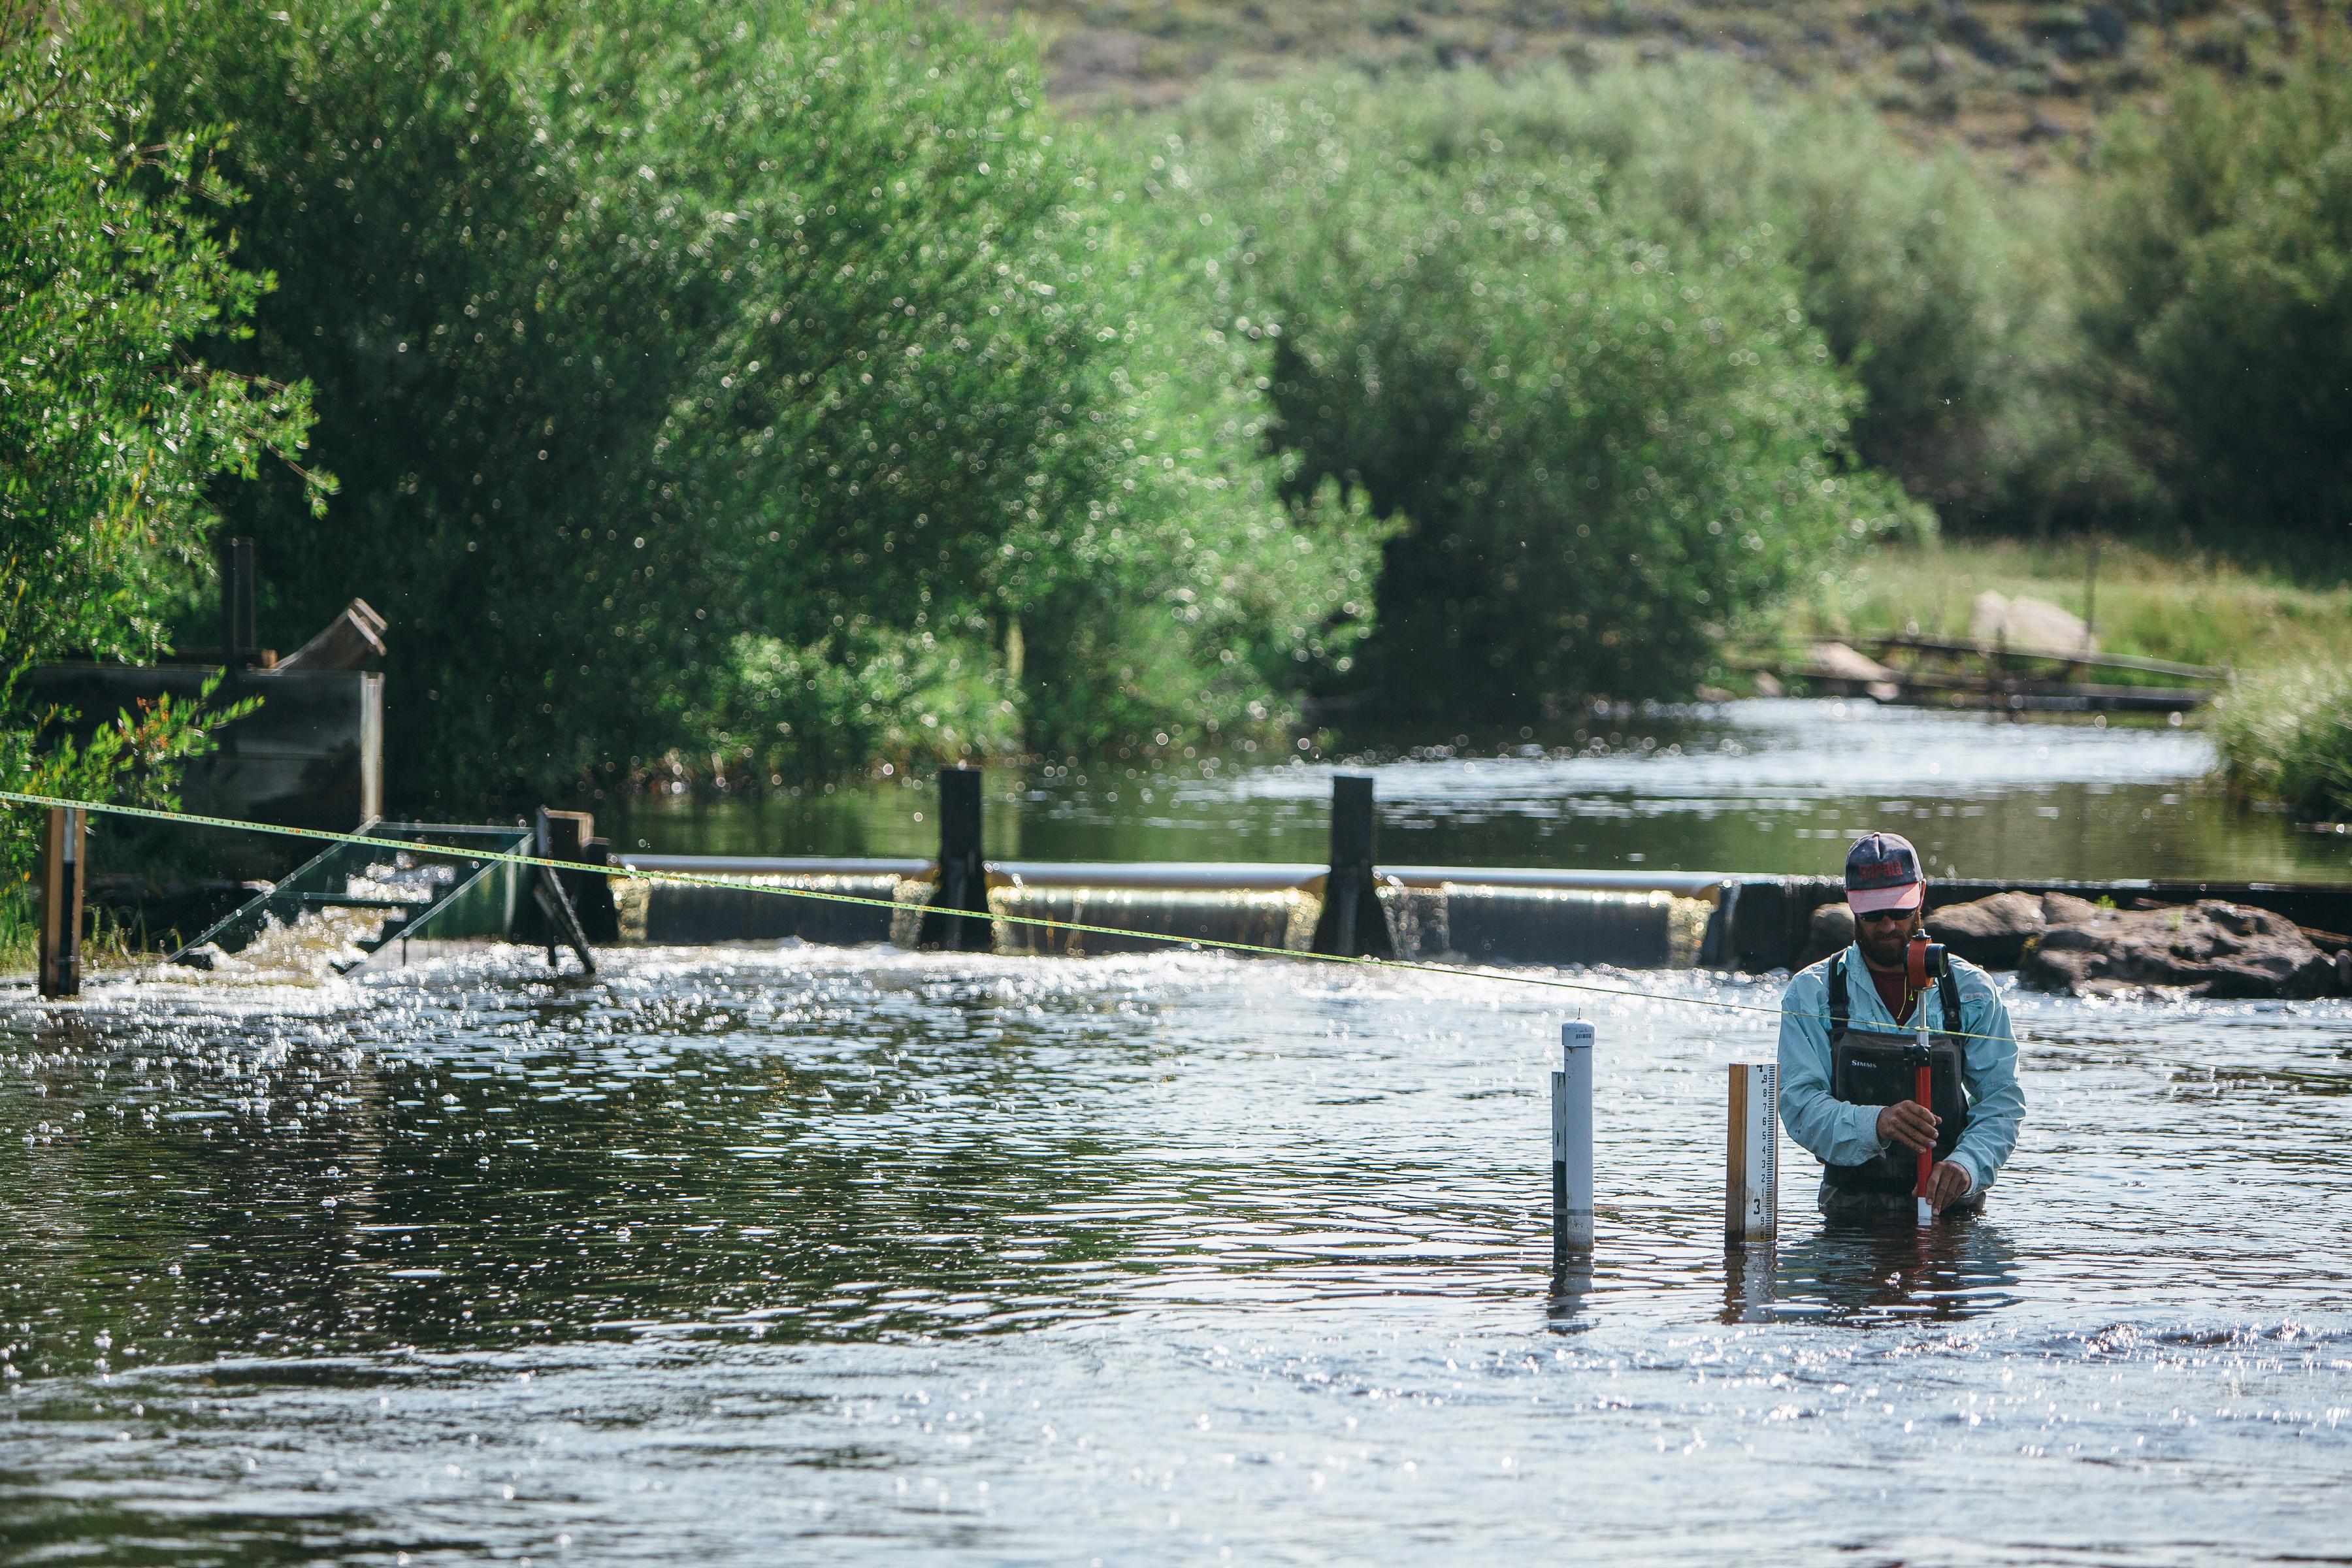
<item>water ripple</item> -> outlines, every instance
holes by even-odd
[[[1784,1147],[1784,1238],[1774,1252],[1726,1258],[1719,1235],[1724,1064],[1769,1052],[1769,1019],[1622,997],[1597,1000],[1600,1237],[1591,1270],[1553,1279],[1546,1234],[1544,1079],[1557,1047],[1558,998],[1465,975],[1347,975],[1196,955],[1041,961],[783,948],[617,953],[596,981],[552,981],[519,955],[445,962],[388,977],[259,988],[103,984],[78,1008],[0,1010],[0,1556],[162,1561],[464,1561],[577,1551],[624,1563],[854,1561],[917,1550],[997,1561],[1111,1556],[1444,1561],[1519,1546],[1574,1557],[2163,1562],[2339,1552],[2352,1377],[2352,1244],[2342,1223],[2352,1007],[2082,1003],[2019,996],[2030,1121],[1987,1217],[1927,1235],[1832,1231],[1811,1215],[1802,1152]],[[1768,999],[1770,983],[1697,974],[1605,976],[1685,998]]]

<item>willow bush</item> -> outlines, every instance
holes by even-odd
[[[1260,343],[1276,417],[1266,439],[1295,462],[1294,487],[1335,481],[1361,489],[1373,511],[1402,519],[1367,610],[1376,625],[1354,679],[1391,710],[1505,717],[1584,695],[1682,696],[1708,668],[1726,632],[1846,543],[1927,522],[1896,485],[1852,460],[1847,428],[1862,400],[1804,311],[1797,277],[1762,228],[1664,244],[1613,203],[1600,161],[1479,137],[1432,139],[1370,86],[1337,79],[1295,95],[1259,98],[1190,136],[1164,133],[1150,153],[1150,195],[1213,300],[1217,331]]]
[[[30,664],[68,657],[141,661],[166,645],[172,616],[207,565],[218,497],[267,468],[285,475],[289,502],[305,512],[323,499],[329,480],[299,466],[310,417],[308,387],[240,376],[215,361],[243,331],[269,282],[213,233],[214,217],[234,209],[239,195],[214,174],[218,132],[194,125],[155,139],[138,134],[148,114],[121,25],[111,16],[0,0],[0,789],[89,800],[168,804],[184,763],[209,749],[208,730],[234,715],[161,700],[100,727],[83,742],[55,739],[78,715],[28,702],[20,678]],[[0,811],[0,950],[15,946],[26,929],[39,817],[13,807]]]
[[[1760,229],[1792,268],[1805,314],[1864,394],[1849,435],[1853,450],[1958,526],[2021,531],[2083,518],[2130,494],[2136,472],[2085,418],[2069,379],[2079,351],[2065,286],[2063,212],[2051,193],[1998,187],[1955,148],[1926,154],[1902,142],[1874,111],[1858,102],[1791,90],[1720,61],[1693,59],[1665,69],[1615,69],[1578,83],[1552,78],[1496,93],[1517,137],[1599,157],[1616,205],[1660,235],[1717,240]]]
[[[2105,139],[2081,246],[2080,310],[2093,351],[2088,377],[2178,515],[2210,542],[2232,548],[2271,537],[2298,542],[2340,573],[2352,524],[2352,381],[2344,371],[2352,349],[2352,60],[2326,51],[2300,63],[2278,87],[2185,81],[2163,119],[2125,118]]]
[[[734,770],[794,775],[885,746],[949,755],[1008,741],[1061,747],[1280,719],[1376,542],[1360,514],[1280,494],[1235,413],[1232,372],[1189,331],[1161,342],[1152,255],[1123,228],[1089,138],[1040,110],[1030,57],[916,4],[378,5],[301,0],[281,11],[191,0],[150,14],[164,121],[235,122],[235,172],[254,192],[245,244],[282,282],[257,311],[251,363],[310,374],[345,496],[320,527],[281,489],[239,501],[236,520],[261,538],[270,632],[292,639],[357,593],[391,619],[401,686],[387,711],[387,753],[402,796],[542,794],[719,750]]]
[[[1591,174],[1610,211],[1630,228],[1677,253],[1744,246],[1784,261],[1808,319],[1864,394],[1849,439],[1864,462],[1887,469],[1953,522],[2014,527],[2042,523],[2054,507],[2078,510],[2113,491],[2122,473],[2112,453],[2086,437],[2064,378],[2074,353],[2061,215],[2051,203],[1991,185],[1958,154],[1923,155],[1903,144],[1865,107],[1790,89],[1727,61],[1696,59],[1578,75],[1544,70],[1506,79],[1471,71],[1370,87],[1328,77],[1315,90],[1341,110],[1349,135],[1373,131],[1390,153],[1425,172],[1522,163],[1537,170],[1564,160]],[[1259,91],[1232,87],[1180,111],[1172,124],[1202,154],[1250,140]]]

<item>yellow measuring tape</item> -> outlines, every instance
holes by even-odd
[[[400,852],[461,856],[469,859],[572,872],[597,872],[643,882],[689,886],[903,911],[908,906],[892,900],[677,871],[649,871],[620,864],[602,868],[515,852],[468,849],[358,834],[278,826],[168,810],[0,791],[0,804],[29,807],[73,809],[187,826],[262,833]],[[1423,973],[1459,978],[1468,974],[1502,983],[1589,994],[1780,1016],[1808,1016],[1827,1022],[1827,1014],[1801,1014],[1787,1008],[1708,998],[1678,996],[1510,971],[1450,965],[1421,961],[1328,954],[1247,942],[1172,935],[1031,916],[943,910],[949,914],[1068,931],[1166,942],[1181,947],[1405,973]],[[2009,1039],[2012,1037],[1948,1028],[1937,1033],[1965,1039]]]

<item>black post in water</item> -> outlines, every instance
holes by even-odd
[[[595,973],[595,963],[578,912],[565,882],[566,874],[541,866],[530,868],[532,898],[539,915],[539,933],[551,971],[559,967],[559,947],[568,946],[575,952],[586,974]],[[534,852],[537,858],[577,861],[583,826],[588,819],[580,814],[553,812],[542,807],[537,812],[534,835]]]
[[[1372,858],[1374,819],[1373,780],[1366,775],[1335,776],[1329,835],[1329,864],[1323,903],[1312,943],[1318,953],[1386,958],[1394,956],[1385,915],[1379,902]]]
[[[556,873],[575,912],[581,933],[590,944],[613,943],[619,940],[617,910],[607,870],[611,864],[610,840],[594,837],[593,813],[545,810],[541,814],[546,825],[549,858],[577,864],[583,869]]]
[[[940,855],[936,887],[919,928],[919,946],[961,952],[989,952],[993,945],[982,846],[982,769],[960,765],[941,770],[940,777]]]
[[[247,668],[257,648],[256,602],[256,543],[250,537],[233,537],[222,541],[219,562],[222,599],[222,662],[231,674]]]

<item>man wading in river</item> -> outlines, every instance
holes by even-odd
[[[1924,927],[1925,880],[1914,846],[1899,836],[1872,832],[1853,844],[1844,878],[1856,938],[1847,950],[1801,971],[1786,989],[1778,1049],[1780,1116],[1790,1134],[1825,1165],[1819,1207],[1832,1219],[1913,1218],[1916,1211],[1916,1154],[1924,1147],[1936,1151],[1925,1196],[1938,1212],[1977,1213],[2014,1145],[2025,1102],[2016,1079],[2016,1047],[2007,1010],[1982,970],[1956,958],[1916,989],[1906,950]],[[1937,1032],[1937,1087],[1925,1106],[1915,1096],[1867,1090],[1875,1061],[1876,1083],[1912,1086],[1914,1068],[1899,1064],[1922,1025]]]

